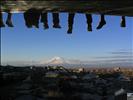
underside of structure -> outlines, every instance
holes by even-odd
[[[41,9],[47,12],[72,12],[85,13],[100,14],[111,15],[128,16],[133,16],[133,0],[40,0],[36,1],[26,0],[16,0],[18,1],[10,0],[4,0],[2,1],[1,2],[1,10],[4,12],[11,10],[13,12],[22,12],[27,10],[31,8],[34,8]]]

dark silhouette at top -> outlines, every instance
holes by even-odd
[[[43,12],[42,10],[41,17],[41,22],[43,23],[44,29],[48,29],[49,28],[48,21],[48,13],[47,12]],[[52,13],[53,21],[53,28],[61,28],[60,23],[59,17],[59,13]]]
[[[68,29],[67,33],[70,34],[72,33],[74,20],[75,13],[69,13],[68,18]],[[86,14],[87,26],[88,24],[87,29],[88,31],[92,31],[92,18],[91,14]]]
[[[42,12],[41,15],[41,22],[43,23],[44,29],[48,29],[49,28],[48,23],[48,19],[47,14],[48,16],[47,12]]]
[[[121,19],[121,27],[126,27],[126,21],[125,16],[122,16]]]
[[[6,20],[6,24],[9,26],[7,27],[14,27],[13,23],[12,22],[12,15],[10,11],[10,10],[7,11],[8,15]],[[5,27],[5,25],[3,21],[3,16],[1,10],[0,13],[0,27]]]
[[[14,26],[12,22],[12,15],[10,11],[8,11],[8,15],[7,18],[6,23],[8,26],[9,27],[14,27]]]
[[[61,28],[60,24],[58,23],[60,23],[59,18],[59,13],[52,13],[53,19],[53,28]]]
[[[5,27],[3,20],[2,12],[0,12],[0,27]]]
[[[34,27],[39,28],[39,20],[41,12],[41,11],[35,8],[32,8],[30,9],[25,12],[24,13],[24,17],[26,26],[29,28],[33,27],[31,26],[36,26]]]
[[[24,16],[25,24],[28,28],[32,28],[33,26],[37,28],[39,28],[39,27],[40,15],[41,17],[41,23],[43,23],[44,29],[48,29],[49,28],[48,21],[48,13],[44,11],[41,9],[32,8],[30,9],[25,12],[24,11]],[[70,34],[71,34],[73,30],[73,26],[74,22],[75,13],[69,13],[68,16],[68,28],[67,33]],[[61,28],[59,16],[59,13],[52,13],[53,21],[53,28]],[[88,31],[92,31],[92,20],[93,22],[92,15],[90,14],[85,14],[86,18],[87,25],[87,29]],[[10,10],[6,12],[8,13],[8,14],[7,18],[6,23],[8,26],[9,27],[14,27],[14,25],[12,23],[12,14]],[[105,17],[104,14],[102,14],[98,25],[97,28],[97,29],[101,29],[106,23]],[[122,15],[121,20],[120,26],[122,27],[126,27],[126,20],[124,15],[123,17]],[[2,11],[0,11],[0,27],[5,27],[5,25],[3,21]]]
[[[75,13],[69,13],[68,18],[68,29],[67,33],[70,34],[72,33],[74,20]]]
[[[88,25],[87,29],[88,31],[92,31],[92,15],[90,14],[86,14],[87,24]]]
[[[104,15],[102,13],[101,18],[99,24],[97,27],[97,29],[101,29],[106,23]]]

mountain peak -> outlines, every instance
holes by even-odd
[[[49,64],[57,65],[66,63],[65,59],[61,57],[55,56],[57,57],[53,57],[48,63]]]
[[[50,60],[60,60],[64,58],[57,56],[55,57],[54,57]]]

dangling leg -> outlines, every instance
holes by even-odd
[[[32,28],[32,20],[31,16],[30,18],[31,14],[30,12],[29,14],[30,10],[28,10],[23,13],[23,14],[25,22],[25,24],[27,27],[28,28]]]
[[[5,27],[3,20],[3,16],[1,10],[0,12],[0,27]]]
[[[34,21],[33,22],[35,27],[38,28],[39,28],[39,22],[40,16],[41,14],[39,9],[35,9],[34,12]]]
[[[10,11],[9,10],[7,18],[6,23],[9,27],[14,27],[12,23],[12,18],[11,20],[12,16],[12,15]]]
[[[45,13],[42,12],[41,15],[41,21],[44,25],[43,24],[44,28],[44,29],[48,29],[49,28],[48,23],[48,19],[47,15],[49,14]]]
[[[88,27],[87,29],[88,31],[92,31],[92,15],[90,14],[86,14],[87,23]]]
[[[68,29],[67,33],[70,34],[72,33],[74,20],[75,13],[69,13],[68,18]]]
[[[126,21],[125,16],[122,16],[121,19],[121,27],[126,27]]]
[[[105,19],[103,14],[102,13],[101,18],[99,25],[98,24],[97,29],[101,29],[106,23]]]
[[[53,15],[53,27],[56,28],[61,28],[61,27],[59,23],[59,13],[55,13],[51,14]]]

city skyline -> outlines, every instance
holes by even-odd
[[[67,35],[67,16],[69,16],[65,13],[61,13],[60,16],[60,23],[62,27],[61,29],[53,29],[52,26],[52,20],[51,13],[49,13],[48,16],[50,29],[46,30],[43,29],[42,24],[40,24],[40,28],[38,29],[34,28],[30,29],[26,28],[23,18],[23,14],[14,14],[13,17],[14,28],[2,28],[1,31],[1,58],[2,64],[6,64],[19,65],[31,63],[39,63],[43,61],[45,62],[54,57],[60,57],[66,60],[68,60],[72,62],[72,63],[89,64],[93,63],[97,65],[97,66],[102,63],[104,65],[117,65],[131,66],[133,65],[132,46],[133,41],[132,40],[133,36],[132,34],[133,32],[132,27],[133,21],[131,17],[126,17],[126,24],[127,24],[126,28],[122,28],[120,27],[120,23],[121,17],[119,16],[105,16],[106,18],[107,23],[101,30],[97,30],[95,29],[98,24],[100,17],[99,15],[93,15],[93,31],[91,32],[87,32],[87,28],[86,19],[84,14],[76,14],[74,24],[73,34],[69,35],[68,33]],[[6,18],[6,14],[4,14],[4,18]]]

